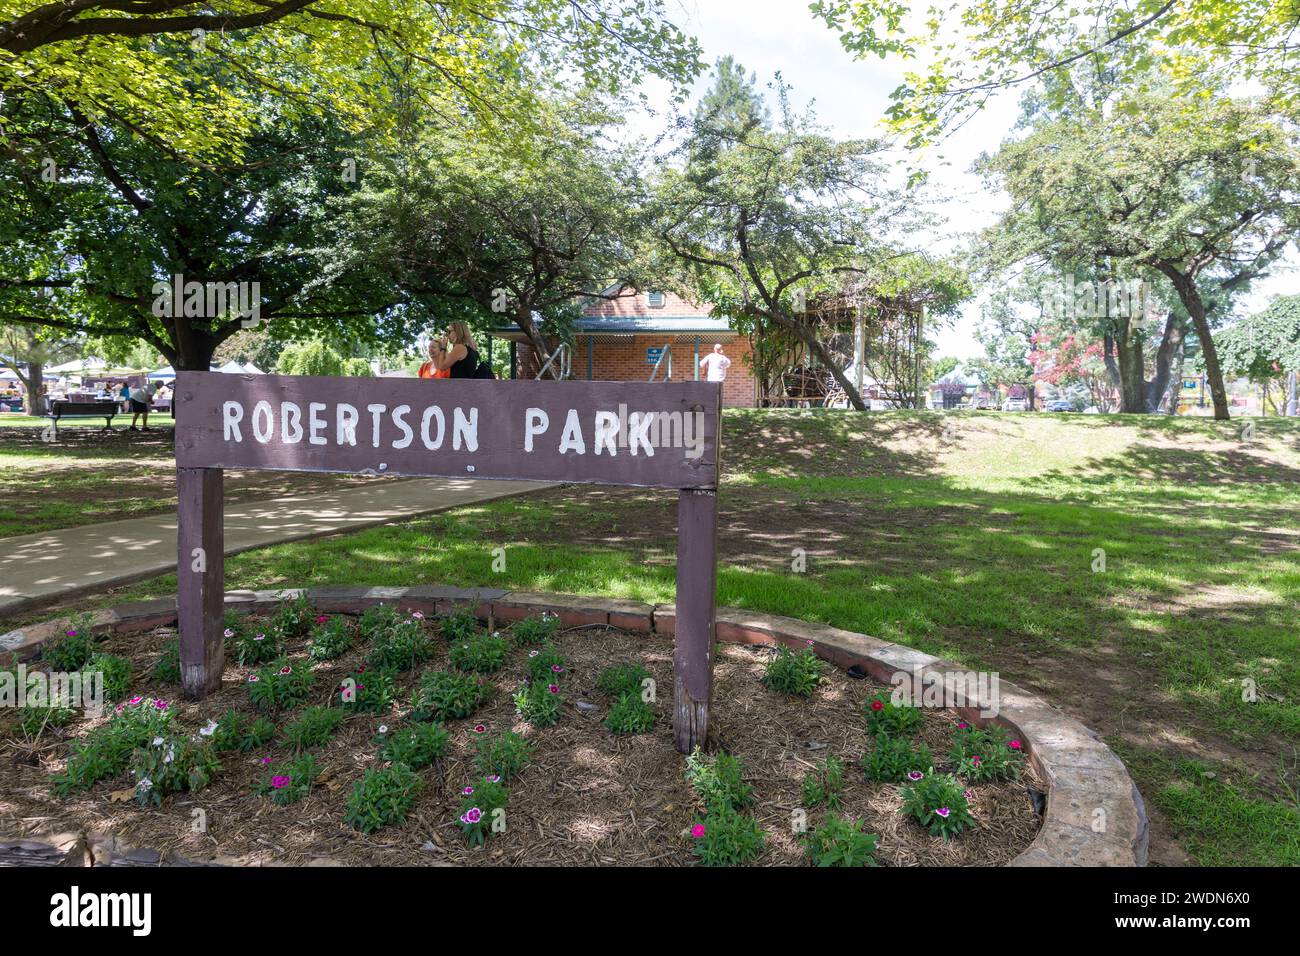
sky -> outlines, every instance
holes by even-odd
[[[857,61],[841,47],[838,35],[809,13],[807,0],[667,0],[670,18],[702,44],[706,64],[728,53],[755,75],[761,90],[778,74],[789,87],[796,110],[811,103],[821,124],[833,135],[844,138],[884,135],[880,122],[889,104],[889,94],[901,81],[907,65],[897,58]],[[959,246],[963,237],[993,223],[1007,202],[1005,196],[989,188],[969,169],[982,152],[995,150],[1010,133],[1017,114],[1016,95],[1008,93],[992,98],[981,113],[941,145],[922,155],[919,164],[931,174],[928,189],[942,197],[938,210],[948,221],[937,233],[917,237],[919,247],[948,251]],[[937,344],[936,357],[974,358],[984,353],[975,338],[981,298],[968,302],[952,327],[933,327],[930,334]],[[1300,280],[1293,271],[1262,282],[1245,303],[1249,312],[1262,307],[1275,295],[1300,292]],[[629,131],[652,137],[663,130],[663,115],[629,116]],[[670,110],[670,95],[665,84],[651,83],[645,88],[655,112]],[[706,89],[711,79],[706,73],[692,91],[692,102]]]

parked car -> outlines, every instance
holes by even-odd
[[[1045,410],[1048,412],[1073,412],[1075,408],[1072,402],[1065,400],[1054,400],[1047,403]]]
[[[1028,402],[1024,399],[1007,399],[1002,406],[1003,412],[1023,412],[1028,410]]]

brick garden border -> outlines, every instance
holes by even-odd
[[[1048,785],[1047,802],[1041,829],[1031,846],[1008,865],[1015,866],[1144,866],[1147,860],[1148,829],[1144,803],[1123,762],[1082,724],[1025,690],[1001,680],[998,716],[986,719],[979,715],[986,705],[955,676],[967,670],[906,646],[825,625],[731,608],[717,608],[716,637],[721,642],[766,645],[812,646],[817,655],[844,669],[855,665],[887,684],[895,674],[937,675],[963,718],[979,726],[997,723],[1015,732],[1024,743],[1029,757]],[[490,588],[325,586],[317,588],[226,592],[226,609],[249,612],[271,609],[284,600],[304,594],[322,612],[353,612],[385,602],[405,610],[441,614],[471,605],[479,619],[509,622],[545,611],[556,613],[564,626],[603,625],[669,635],[674,633],[675,607],[625,600]],[[174,598],[123,605],[95,612],[91,632],[97,635],[137,632],[174,624],[178,615]],[[62,617],[0,635],[0,664],[34,659],[44,642],[67,626]],[[41,863],[40,840],[0,841],[0,861],[10,847]],[[106,856],[117,865],[185,864],[191,861],[160,859],[154,851],[138,850],[129,853],[153,855],[150,861],[127,861],[126,853]],[[57,854],[68,865],[80,865],[81,854]],[[83,858],[104,866],[103,853]]]

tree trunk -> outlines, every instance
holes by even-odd
[[[1300,377],[1294,370],[1289,373],[1288,380],[1288,394],[1286,412],[1287,416],[1294,417],[1300,414],[1298,407],[1300,400],[1298,381]]]
[[[44,414],[44,390],[43,363],[33,361],[28,363],[26,378],[24,382],[25,387],[24,406],[27,414],[38,417]]]
[[[776,322],[796,335],[825,367],[829,369],[836,381],[843,389],[853,407],[859,411],[867,411],[866,406],[859,392],[844,374],[838,363],[804,324],[790,319],[773,311],[772,316]]]
[[[1176,363],[1179,370],[1177,378],[1181,379],[1183,348],[1187,328],[1172,311],[1167,317],[1162,340],[1155,357],[1155,367],[1153,379],[1146,386],[1144,403],[1146,412],[1156,413],[1173,379],[1173,368]]]
[[[1147,411],[1145,389],[1143,346],[1141,338],[1134,336],[1131,322],[1126,321],[1120,335],[1114,340],[1117,354],[1120,400],[1120,412],[1125,413],[1141,413]]]
[[[516,310],[515,319],[516,323],[526,336],[533,351],[536,365],[539,372],[549,357],[549,353],[544,339],[541,335],[532,319],[532,306],[521,302]],[[558,363],[551,365],[549,372],[550,376],[556,380],[560,380],[560,371]]]
[[[1228,400],[1216,348],[1214,344],[1205,308],[1194,278],[1185,274],[1172,265],[1162,265],[1161,270],[1171,281],[1191,319],[1199,340],[1206,372],[1206,377],[1211,393],[1214,409],[1214,419],[1226,421],[1230,419]]]

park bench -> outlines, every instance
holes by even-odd
[[[104,417],[106,421],[105,430],[111,429],[111,421],[120,409],[120,404],[115,400],[83,401],[52,400],[50,404],[49,417],[51,418],[55,437],[58,433],[58,422],[65,418]]]

